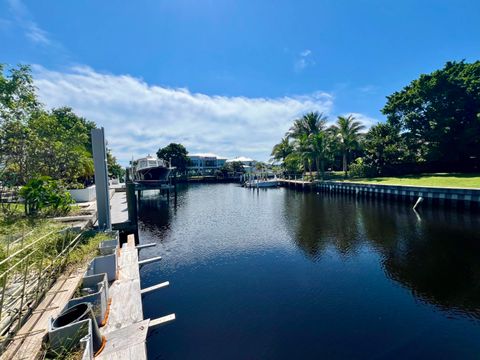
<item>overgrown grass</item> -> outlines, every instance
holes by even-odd
[[[18,234],[22,235],[34,230],[37,234],[41,235],[45,227],[52,227],[61,228],[62,226],[57,224],[51,219],[44,214],[40,214],[36,216],[25,216],[24,204],[8,204],[8,210],[0,211],[0,237],[7,235],[14,236]]]
[[[109,233],[98,232],[93,230],[85,231],[77,247],[69,254],[68,265],[71,266],[79,265],[84,263],[98,255],[98,248],[101,242],[107,240],[112,239],[112,235]]]
[[[20,203],[11,207],[9,213],[0,212],[0,261],[4,259],[7,255],[19,249],[42,236],[54,231],[58,231],[66,226],[53,221],[54,220],[38,217],[28,217],[24,215],[23,207]]]
[[[398,177],[384,177],[349,179],[344,181],[379,184],[392,185],[404,185],[423,186],[444,187],[467,188],[480,188],[480,174],[448,173],[436,173],[432,174],[407,175]]]

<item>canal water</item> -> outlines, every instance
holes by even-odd
[[[145,266],[141,269],[142,288],[168,280],[171,287],[144,296],[144,318],[155,318],[175,312],[177,320],[152,332],[148,339],[148,359],[393,359],[463,359],[480,358],[480,223],[478,214],[423,208],[416,214],[407,203],[357,199],[353,196],[304,193],[286,189],[250,190],[231,184],[200,184],[180,189],[176,202],[171,198],[169,203],[154,196],[145,195],[140,205],[141,243],[157,242],[157,247],[141,250],[141,258],[162,255],[163,261]]]

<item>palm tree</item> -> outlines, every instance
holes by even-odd
[[[334,151],[333,150],[334,147],[332,134],[328,131],[322,131],[315,135],[311,137],[312,146],[315,154],[315,158],[317,173],[317,178],[320,173],[323,180],[324,176],[325,162],[331,159],[333,156]]]
[[[304,135],[308,136],[317,134],[324,129],[326,122],[327,118],[321,113],[315,112],[311,112],[304,115],[299,119],[295,120],[293,126],[289,130],[286,135],[289,138],[299,139],[300,137]]]
[[[284,137],[280,142],[273,147],[272,151],[271,156],[274,161],[281,161],[283,169],[284,167],[285,169],[285,160],[287,156],[293,152],[293,147],[288,138],[289,137]]]
[[[308,170],[310,174],[310,177],[312,177],[312,165],[315,160],[316,156],[315,150],[312,141],[312,136],[302,135],[296,142],[296,150],[299,154],[302,160],[305,173]]]
[[[293,125],[289,130],[286,135],[287,138],[294,138],[294,144],[303,159],[304,165],[309,168],[310,176],[312,173],[312,164],[315,162],[318,174],[321,152],[321,150],[318,146],[318,141],[320,134],[324,132],[327,119],[322,113],[315,112],[311,112],[304,115],[299,119],[295,120]]]
[[[351,151],[358,147],[359,140],[360,136],[360,131],[364,129],[365,127],[351,115],[347,116],[348,117],[339,116],[335,125],[332,125],[331,130],[335,135],[338,141],[338,145],[343,157],[343,171],[347,177],[348,163],[348,156]]]

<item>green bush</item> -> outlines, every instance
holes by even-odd
[[[68,213],[70,210],[70,204],[74,203],[74,202],[70,194],[62,185],[59,181],[52,180],[50,177],[45,176],[32,179],[24,186],[20,189],[20,194],[25,201],[25,211],[27,215],[34,215],[41,211],[45,211],[55,215]]]
[[[364,162],[363,158],[359,157],[349,166],[349,176],[353,178],[358,178],[371,177],[376,175],[375,172],[376,174],[375,168],[369,165]]]

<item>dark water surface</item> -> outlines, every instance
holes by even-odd
[[[417,216],[408,204],[364,200],[349,196],[294,192],[286,189],[250,190],[230,184],[192,185],[179,191],[177,205],[146,196],[140,205],[141,243],[156,242],[157,247],[141,250],[141,258],[162,255],[163,261],[142,267],[141,274],[143,288],[168,280],[171,287],[144,296],[144,318],[155,318],[174,312],[178,320],[152,332],[148,339],[149,359],[318,359],[347,358],[370,359],[413,358],[455,359],[480,358],[480,215],[422,208]]]

